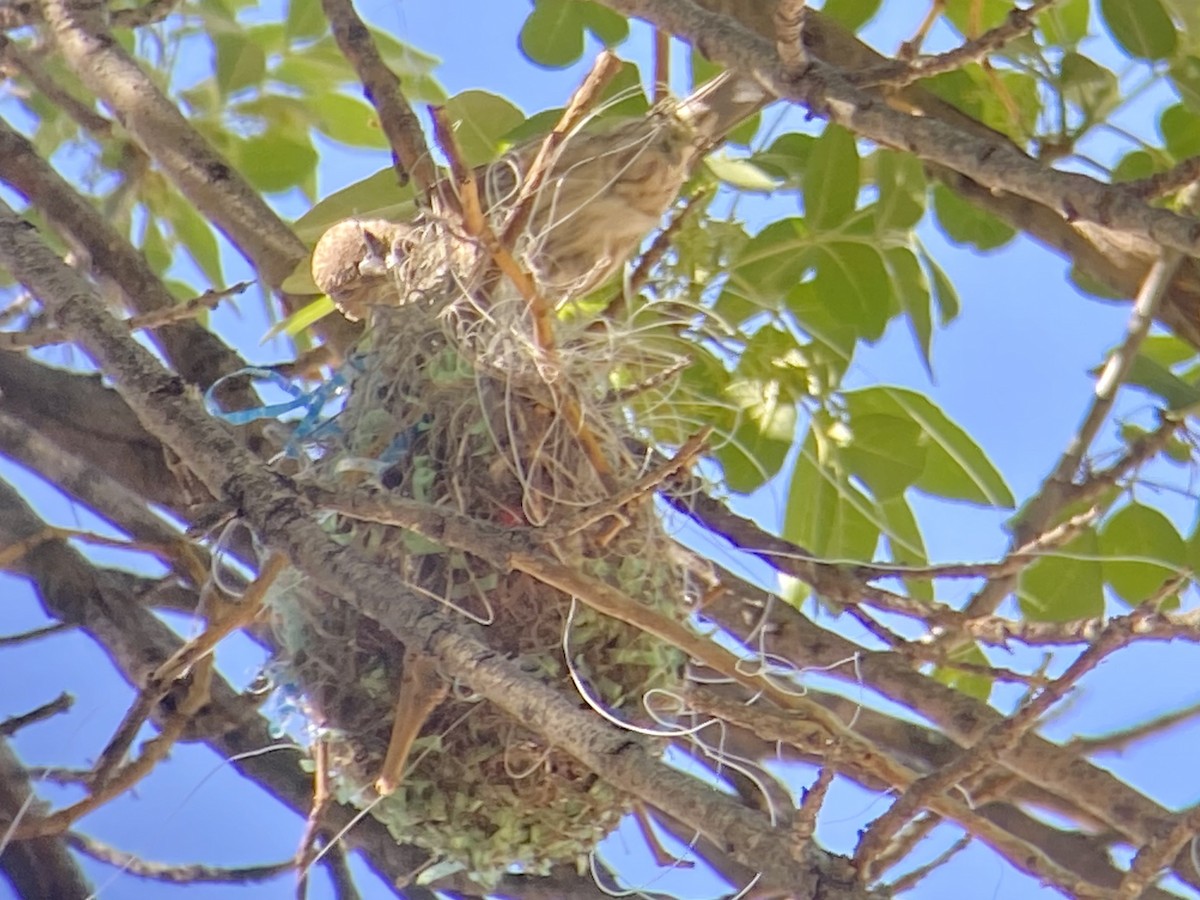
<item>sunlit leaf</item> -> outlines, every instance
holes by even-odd
[[[911,155],[880,149],[873,157],[879,199],[873,208],[878,232],[908,231],[923,217],[925,206],[926,182],[920,161]]]
[[[926,447],[926,467],[913,485],[931,495],[961,500],[997,507],[1011,508],[1015,501],[1003,477],[971,437],[928,398],[910,389],[887,387],[873,387],[846,392],[845,399],[853,421],[860,416],[879,414],[907,417],[919,426],[918,442]]]
[[[1103,568],[1104,578],[1117,596],[1130,605],[1135,605],[1149,598],[1168,580],[1178,575],[1188,564],[1188,553],[1186,545],[1176,528],[1164,514],[1157,510],[1138,503],[1132,503],[1120,510],[1105,522],[1099,536],[1100,551],[1104,554]]]
[[[213,39],[216,56],[215,68],[217,81],[222,93],[226,95],[231,94],[243,88],[260,84],[266,72],[266,56],[262,46],[242,34],[235,32],[216,34]]]
[[[970,246],[981,251],[993,250],[1005,245],[1017,235],[1015,230],[989,213],[967,202],[948,188],[939,184],[934,189],[934,207],[939,224],[947,236],[953,243]]]
[[[834,459],[836,451],[829,449],[824,460],[813,428],[807,435],[792,475],[782,535],[821,557],[834,560],[868,560],[873,557],[880,530],[867,514],[872,501],[851,484]]]
[[[853,135],[843,127],[830,123],[813,145],[803,177],[805,212],[805,219],[809,228],[815,231],[835,228],[843,223],[855,210],[860,187],[859,159]]]
[[[493,160],[506,148],[504,137],[525,119],[522,112],[508,100],[497,95],[481,90],[468,90],[452,97],[444,105],[444,111],[454,126],[455,139],[465,162],[472,167]]]
[[[336,307],[330,298],[322,296],[300,308],[285,318],[272,325],[262,337],[261,343],[266,343],[278,335],[294,336],[306,330],[328,315],[336,311]]]
[[[722,153],[714,153],[705,158],[705,165],[717,178],[729,185],[743,191],[766,193],[770,193],[780,186],[780,181],[773,177],[749,159],[731,157]]]
[[[883,534],[893,562],[913,566],[927,565],[929,561],[922,533],[907,499],[902,493],[884,498],[876,498],[878,510],[883,519]],[[908,595],[917,599],[931,601],[935,598],[932,580],[925,578],[905,578],[904,583]]]
[[[403,221],[417,214],[411,185],[400,186],[396,170],[389,166],[324,198],[294,223],[294,231],[308,243],[313,243],[333,224],[348,217],[382,218],[394,221]]]
[[[882,4],[882,0],[826,0],[822,8],[822,13],[849,29],[857,30],[875,16]]]
[[[1119,45],[1132,56],[1148,59],[1161,59],[1171,56],[1175,51],[1178,41],[1175,25],[1160,0],[1099,0],[1100,15]]]
[[[1018,600],[1024,616],[1037,621],[1064,621],[1098,616],[1104,613],[1103,572],[1097,535],[1089,530],[1064,547],[1034,563],[1021,574],[1017,594]]]

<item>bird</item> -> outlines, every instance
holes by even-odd
[[[603,122],[567,135],[554,149],[544,177],[530,198],[525,224],[510,250],[531,276],[541,295],[553,304],[584,295],[612,277],[628,260],[670,207],[699,159],[722,140],[729,130],[767,103],[771,97],[754,81],[726,71],[682,100],[659,104],[644,117],[611,125]],[[363,318],[371,306],[403,303],[402,291],[391,274],[413,248],[413,241],[430,214],[424,211],[408,222],[355,217],[338,222],[323,234],[313,252],[312,273],[315,283],[349,319]],[[475,171],[484,211],[495,230],[501,230],[544,143],[540,137],[522,144]]]

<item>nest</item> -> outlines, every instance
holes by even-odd
[[[554,353],[536,345],[530,306],[505,279],[490,276],[483,251],[448,222],[427,216],[407,230],[404,254],[392,261],[393,305],[375,309],[365,337],[348,364],[349,395],[344,408],[310,451],[310,477],[329,483],[371,482],[406,498],[453,509],[485,522],[536,530],[569,522],[642,474],[649,463],[636,438],[645,438],[628,402],[650,410],[672,389],[660,373],[680,367],[668,349],[651,350],[626,329],[577,317],[557,322]],[[328,740],[335,792],[385,823],[398,841],[427,848],[435,859],[459,865],[485,886],[506,871],[545,872],[552,864],[581,863],[630,807],[630,801],[510,716],[454,686],[426,722],[398,790],[377,801],[372,789],[386,749],[404,662],[404,648],[393,636],[341,600],[295,577],[281,579],[271,599],[285,680],[299,687],[307,714]],[[481,638],[536,677],[576,694],[575,676],[596,703],[627,721],[646,722],[641,700],[647,690],[679,685],[686,660],[677,649],[623,623],[606,618],[524,574],[493,571],[476,558],[395,530],[330,516],[325,526],[337,539],[375,557],[396,571],[396,603],[413,596],[431,598],[482,624]],[[676,618],[685,617],[685,580],[651,501],[645,501],[547,546],[563,561]],[[513,180],[507,175],[489,185],[492,221],[502,221],[505,198],[491,195]],[[530,233],[523,246],[546,247],[546,234]]]

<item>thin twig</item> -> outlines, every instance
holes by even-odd
[[[42,638],[63,632],[74,627],[70,623],[58,622],[22,633],[0,636],[0,648],[16,646],[36,641]]]
[[[889,894],[897,896],[912,889],[934,871],[947,863],[955,856],[970,845],[975,836],[968,832],[959,837],[953,844],[932,860],[916,868],[888,885]]]
[[[873,87],[881,85],[904,87],[918,80],[957,70],[973,62],[980,62],[1013,41],[1034,31],[1036,16],[1060,0],[1035,0],[1028,8],[1014,7],[1003,23],[947,52],[907,62],[901,61],[885,64],[848,75],[849,82],[862,87]],[[931,23],[928,18],[922,27],[927,32],[926,24]]]
[[[198,864],[169,864],[154,862],[114,848],[89,836],[75,832],[68,832],[61,837],[70,847],[95,860],[119,868],[122,874],[129,874],[140,878],[174,884],[250,884],[272,879],[294,868],[296,862],[290,859],[275,864],[241,867],[221,867]]]
[[[64,692],[53,700],[26,713],[8,718],[0,722],[0,737],[9,737],[28,725],[34,724],[70,710],[74,702],[73,696]]]

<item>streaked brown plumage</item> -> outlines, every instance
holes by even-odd
[[[767,97],[754,83],[727,74],[716,78],[679,103],[660,106],[643,118],[602,129],[572,134],[557,148],[550,169],[533,198],[528,220],[512,252],[535,279],[541,294],[553,302],[587,293],[613,275],[630,257],[673,202],[697,159],[722,139],[729,129],[762,106]],[[404,255],[408,239],[420,222],[396,223],[375,219],[351,219],[335,224],[322,237],[313,253],[313,281],[351,318],[363,318],[369,305],[403,302],[389,272]],[[523,144],[477,172],[485,210],[497,228],[515,201],[543,141],[539,139]]]

